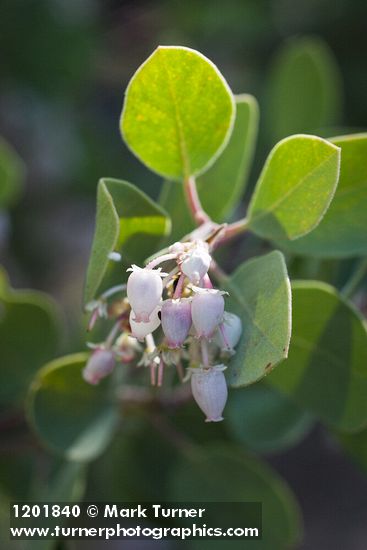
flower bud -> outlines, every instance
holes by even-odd
[[[128,279],[127,286],[127,296],[135,316],[133,320],[137,323],[148,323],[150,319],[150,315],[160,302],[163,289],[162,279],[161,278],[160,269],[156,270],[150,269],[143,269],[134,265],[128,269],[132,272]]]
[[[163,302],[161,316],[162,328],[167,340],[168,348],[178,348],[182,346],[188,335],[192,323],[191,314],[191,300],[183,298],[185,299],[180,299],[166,300]]]
[[[215,337],[215,341],[222,351],[232,351],[238,343],[240,339],[242,332],[242,323],[240,318],[236,315],[232,313],[225,311],[223,317],[223,322],[219,326],[216,333]]]
[[[131,329],[132,336],[136,338],[140,341],[144,340],[146,336],[156,330],[159,326],[161,321],[158,315],[161,306],[157,306],[151,314],[149,322],[137,322],[135,319],[136,313],[131,309],[129,320]]]
[[[97,348],[92,354],[88,360],[86,366],[83,370],[82,374],[85,381],[93,385],[97,385],[100,381],[102,379],[109,375],[113,370],[115,366],[115,358],[113,353],[109,350],[101,348]]]
[[[196,245],[193,249],[186,254],[181,264],[181,270],[183,274],[187,276],[192,283],[196,285],[200,283],[201,279],[207,274],[211,261],[211,257],[208,252],[208,248],[205,243],[201,243]]]
[[[214,289],[195,288],[195,294],[192,300],[192,304],[191,311],[193,324],[196,330],[197,336],[210,339],[213,335],[218,325],[222,321],[224,310],[224,300],[223,296],[224,292]]]
[[[206,416],[206,422],[217,422],[223,420],[222,413],[226,403],[228,395],[227,385],[223,371],[226,367],[223,365],[217,365],[208,369],[200,368],[195,368],[191,369],[191,386],[193,395],[196,402]]]

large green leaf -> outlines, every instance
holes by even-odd
[[[347,257],[367,254],[367,133],[335,137],[330,140],[341,149],[341,166],[339,183],[330,207],[316,229],[306,236],[291,242],[281,243],[288,249],[296,253],[329,258]]]
[[[22,187],[24,175],[24,165],[17,153],[0,137],[0,208],[11,206],[18,197]]]
[[[147,256],[151,255],[164,235],[170,232],[170,221],[162,208],[134,186],[124,181],[104,178],[98,183],[96,226],[86,280],[84,299],[86,303],[93,299],[102,286],[112,284],[113,280],[121,282],[127,267],[133,263],[141,264]],[[112,251],[122,252],[123,265],[112,262],[108,257]]]
[[[290,396],[327,423],[341,430],[354,431],[362,428],[367,425],[367,409],[366,405],[367,385],[367,335],[365,323],[352,306],[342,299],[333,287],[320,282],[300,281],[293,284],[293,327],[291,345],[288,360],[267,378],[267,382]]]
[[[210,169],[197,179],[197,186],[201,202],[206,212],[217,222],[223,222],[232,212],[245,190],[252,161],[256,140],[259,114],[257,102],[253,96],[243,94],[236,97],[236,119],[230,140],[223,152]],[[177,241],[193,229],[195,225],[186,203],[182,186],[166,181],[163,186],[159,202],[167,211],[170,215],[172,220],[172,228],[171,241]]]
[[[301,132],[312,133],[319,129],[337,122],[341,101],[341,79],[336,61],[332,52],[324,41],[314,37],[291,38],[277,54],[272,65],[267,91],[267,122],[269,134],[276,141],[289,135]]]
[[[14,290],[9,287],[4,271],[0,271],[0,360],[1,364],[0,375],[0,403],[4,405],[11,405],[18,404],[24,398],[30,382],[36,371],[56,354],[59,341],[59,321],[57,308],[53,301],[43,293],[25,290]]]
[[[272,150],[261,173],[249,206],[248,215],[248,224],[251,230],[263,237],[275,241],[288,239],[292,240],[306,234],[316,227],[325,213],[333,197],[338,182],[340,158],[340,149],[327,141],[315,136],[303,135],[295,135],[281,141]]]
[[[228,379],[230,384],[235,387],[239,387],[251,384],[266,375],[278,363],[287,357],[291,331],[291,296],[290,285],[283,256],[279,251],[274,252],[246,262],[239,267],[224,286],[231,296],[227,300],[228,309],[241,317],[243,326],[243,333],[234,355],[230,362],[228,372]]]
[[[177,501],[226,502],[262,502],[262,520],[263,536],[262,540],[231,541],[228,547],[250,548],[266,550],[283,550],[294,546],[299,540],[301,532],[300,518],[297,504],[289,489],[276,473],[257,459],[250,458],[236,448],[231,447],[210,445],[184,455],[172,474],[171,481],[171,500]],[[190,548],[223,548],[223,541],[209,541],[201,540],[190,543]],[[244,518],[234,513],[231,517],[231,523],[240,525]]]
[[[298,443],[308,432],[312,425],[312,417],[289,398],[264,382],[260,382],[249,387],[230,392],[229,398],[226,408],[226,418],[229,430],[238,441],[242,443],[248,448],[257,452],[272,452],[284,450]]]
[[[82,378],[82,371],[89,354],[81,353],[60,358],[44,366],[38,373],[31,386],[27,406],[27,412],[30,423],[44,444],[67,459],[81,462],[91,460],[103,452],[112,437],[118,423],[118,413],[112,386],[112,379],[105,380],[98,386],[88,385]]]
[[[125,101],[120,124],[121,131],[124,139],[135,155],[151,169],[168,179],[180,179],[199,173],[209,166],[220,153],[229,139],[233,124],[235,111],[234,98],[225,80],[216,67],[201,54],[188,48],[181,47],[159,46],[137,71],[131,80],[126,91]]]

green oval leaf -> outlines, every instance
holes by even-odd
[[[316,229],[306,236],[291,242],[281,243],[286,249],[296,253],[328,258],[350,257],[367,254],[367,165],[366,161],[367,153],[367,133],[332,138],[331,141],[341,149],[341,168],[338,186],[330,207]]]
[[[312,37],[302,37],[290,39],[276,55],[271,68],[267,92],[268,99],[266,119],[270,134],[276,141],[289,135],[300,132],[311,133],[328,125],[337,123],[341,105],[341,76],[334,56],[327,44],[318,38]]]
[[[118,418],[118,413],[111,385],[111,379],[103,381],[99,386],[90,386],[83,380],[81,371],[85,364],[88,356],[85,352],[60,358],[44,366],[38,373],[31,386],[27,406],[27,414],[31,425],[43,443],[57,453],[63,455],[66,459],[80,462],[92,460],[103,452],[110,441],[117,426]]]
[[[232,134],[228,144],[220,156],[209,170],[197,178],[197,187],[203,207],[208,214],[217,222],[223,222],[231,213],[244,193],[246,186],[255,148],[259,118],[258,105],[254,97],[246,94],[236,96],[236,117]],[[182,186],[166,181],[163,185],[159,201],[160,203],[170,215],[172,220],[172,232],[170,238],[172,242],[179,240],[193,229],[195,225],[186,203]]]
[[[164,210],[136,187],[127,182],[105,178],[98,183],[96,225],[86,279],[84,298],[85,303],[91,301],[103,286],[107,287],[117,282],[122,282],[127,267],[133,263],[140,264],[156,249],[163,236],[170,232],[170,221]],[[123,264],[112,262],[109,258],[109,253],[116,251],[122,254]]]
[[[137,71],[131,80],[126,91],[125,101],[120,123],[120,127],[123,138],[134,154],[152,170],[169,179],[181,179],[201,172],[211,164],[220,153],[229,139],[234,119],[234,99],[228,85],[214,64],[198,52],[185,47],[159,46]]]
[[[291,345],[288,360],[268,377],[267,382],[291,397],[325,422],[341,430],[354,431],[363,428],[367,423],[366,397],[367,393],[367,335],[365,323],[352,306],[342,299],[334,288],[326,284],[318,282],[301,281],[293,284],[293,327]]]
[[[283,550],[294,546],[299,540],[301,532],[301,525],[298,506],[292,494],[287,486],[274,471],[257,459],[250,458],[236,448],[210,445],[185,455],[176,467],[171,477],[171,500],[178,501],[224,502],[229,501],[262,502],[262,517],[263,539],[254,541],[246,540],[245,547],[266,550]],[[193,548],[213,548],[216,544],[214,540],[208,541],[200,540],[193,543]],[[244,548],[244,541],[231,541],[230,546]],[[243,518],[233,515],[230,519],[232,524],[237,522],[240,526]],[[223,541],[217,541],[217,548],[223,548]]]
[[[59,322],[58,313],[55,303],[46,295],[37,291],[19,290],[15,291],[8,286],[5,273],[0,271],[0,356],[1,360],[0,379],[0,403],[4,405],[12,405],[21,401],[25,396],[29,385],[35,373],[44,363],[52,358],[57,351],[59,340]]]
[[[0,137],[0,207],[5,208],[11,206],[18,198],[22,188],[25,169],[22,161],[16,152]]]
[[[286,396],[264,383],[258,383],[247,388],[243,388],[230,392],[229,398],[226,408],[226,417],[230,431],[237,440],[253,451],[264,453],[283,451],[297,444],[308,432],[312,425],[311,415],[300,408]]]
[[[243,326],[243,333],[234,355],[229,364],[228,375],[229,383],[235,387],[249,385],[263,377],[278,363],[287,356],[291,330],[291,296],[290,285],[283,256],[279,251],[274,252],[246,262],[238,268],[225,285],[225,289],[229,291],[230,296],[227,300],[227,309],[241,317]]]
[[[301,135],[295,135],[281,141],[272,150],[261,173],[249,206],[248,215],[248,225],[251,230],[262,237],[275,241],[288,239],[292,240],[306,234],[316,227],[325,213],[333,197],[338,182],[340,158],[340,149],[327,141],[315,136]]]

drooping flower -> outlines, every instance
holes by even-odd
[[[232,353],[235,347],[238,343],[240,339],[242,332],[242,323],[240,318],[235,314],[225,311],[223,315],[223,322],[219,325],[215,335],[215,341],[221,349],[223,351],[228,351]]]
[[[191,369],[191,386],[193,395],[196,402],[206,416],[206,422],[218,422],[224,419],[222,415],[228,396],[228,391],[225,377],[223,372],[226,367],[222,364],[207,368],[200,367]]]
[[[139,341],[143,341],[146,336],[151,333],[155,331],[159,326],[161,322],[158,314],[160,310],[160,306],[157,306],[150,315],[150,318],[148,322],[137,322],[135,319],[135,312],[131,309],[129,321],[131,329],[131,333],[133,337],[137,338]]]
[[[222,322],[224,310],[224,300],[223,296],[225,292],[215,289],[192,287],[195,292],[193,297],[191,311],[193,324],[195,328],[197,336],[211,339],[218,325]]]
[[[167,340],[168,347],[173,348],[178,348],[182,346],[187,337],[192,324],[191,313],[191,299],[184,298],[182,299],[164,300],[162,307],[161,316],[162,328]]]
[[[82,374],[85,381],[93,385],[97,385],[100,381],[102,379],[109,375],[113,370],[115,366],[115,356],[111,350],[100,348],[96,348],[88,360],[86,366],[83,370]]]
[[[198,241],[184,256],[181,265],[181,270],[183,274],[187,276],[190,281],[195,285],[198,285],[203,277],[207,274],[211,261],[211,257],[208,251],[208,245],[204,242]]]
[[[162,294],[163,288],[160,269],[142,269],[135,265],[128,269],[128,271],[132,271],[128,279],[127,286],[127,296],[134,313],[134,321],[137,323],[148,323],[150,320],[150,316],[160,302]]]

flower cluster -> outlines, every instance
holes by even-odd
[[[227,386],[224,374],[227,359],[232,355],[242,333],[242,324],[238,316],[225,310],[225,297],[227,293],[213,287],[209,274],[212,259],[208,242],[199,238],[185,242],[177,242],[170,247],[167,253],[157,256],[143,268],[134,265],[128,269],[130,273],[127,284],[107,290],[100,299],[91,305],[93,324],[99,316],[109,317],[111,310],[117,321],[105,342],[96,346],[83,372],[84,379],[91,384],[96,384],[112,372],[117,362],[149,367],[151,384],[162,386],[165,367],[174,366],[182,382],[190,378],[193,397],[206,416],[206,422],[216,422],[221,420],[227,397]],[[125,296],[109,305],[106,300],[116,293],[127,291]],[[163,263],[171,269],[167,273],[157,266]],[[156,344],[156,334],[160,340]]]

